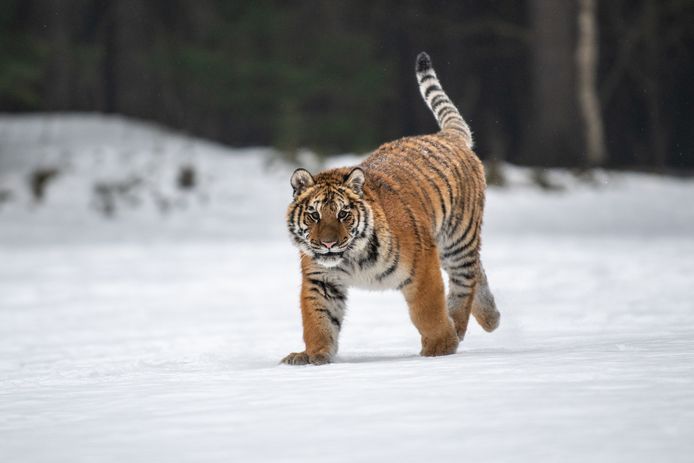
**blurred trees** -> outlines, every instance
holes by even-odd
[[[577,68],[575,58],[577,12],[575,2],[571,1],[541,0],[530,0],[528,7],[533,36],[531,44],[531,71],[530,104],[526,110],[530,124],[525,134],[524,150],[526,163],[535,165],[554,164],[578,165],[582,164],[582,140],[583,130],[579,117],[576,80]]]
[[[305,146],[325,152],[364,151],[395,137],[434,131],[436,126],[417,92],[413,69],[414,56],[421,50],[429,51],[444,85],[475,131],[479,153],[484,157],[537,165],[673,167],[694,167],[694,89],[693,85],[694,2],[683,0],[580,0],[413,1],[331,1],[267,0],[230,2],[221,0],[0,0],[0,109],[6,111],[53,110],[91,110],[113,112],[159,121],[172,127],[234,145],[272,145],[289,150]],[[577,55],[590,41],[579,26],[579,6],[592,3],[597,56]],[[596,145],[585,135],[595,133],[596,111],[604,120],[604,161],[588,157]]]

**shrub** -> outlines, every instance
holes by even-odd
[[[32,196],[35,202],[42,202],[46,195],[48,186],[60,173],[58,169],[54,167],[38,167],[30,175],[29,180],[29,184]]]

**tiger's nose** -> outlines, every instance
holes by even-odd
[[[329,249],[337,243],[336,241],[322,241],[321,239],[321,244],[327,248]]]

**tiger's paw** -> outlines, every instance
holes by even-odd
[[[294,352],[296,353],[291,353],[282,359],[281,363],[289,365],[308,365],[306,364],[321,365],[330,363],[331,357],[327,354],[320,354],[310,355],[305,352]]]
[[[434,356],[439,356],[448,355],[456,353],[459,342],[457,334],[453,331],[445,335],[445,336],[433,339],[422,337],[422,348],[420,355],[429,357]]]

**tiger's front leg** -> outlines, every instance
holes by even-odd
[[[309,364],[319,365],[328,363],[332,360],[338,349],[338,338],[344,316],[346,297],[346,287],[330,278],[327,272],[318,271],[302,268],[301,308],[303,327],[303,337],[305,344],[305,351],[292,353],[283,358],[282,363],[293,365],[302,365]]]
[[[446,307],[444,286],[441,274],[437,252],[433,251],[420,258],[420,265],[411,283],[402,289],[404,295],[409,306],[411,319],[421,335],[422,349],[420,355],[425,356],[436,356],[447,355],[455,353],[459,343],[453,320],[450,318]]]

